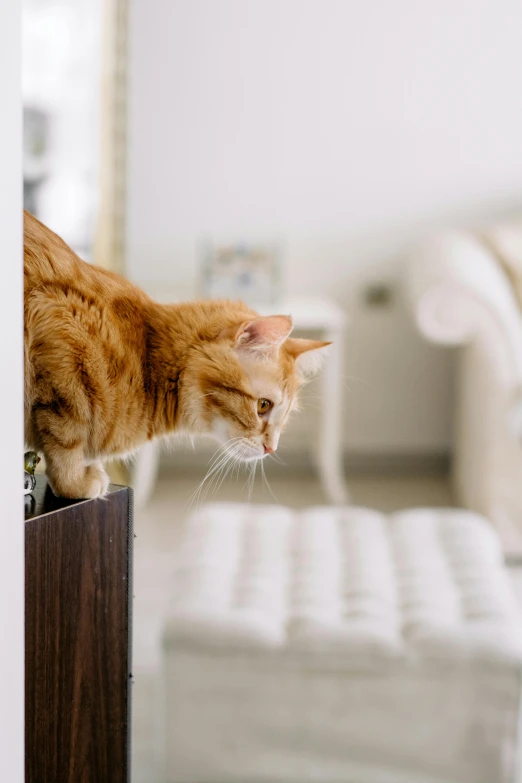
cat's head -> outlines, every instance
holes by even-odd
[[[290,413],[296,406],[298,389],[320,366],[321,350],[330,343],[289,337],[293,324],[289,316],[278,316],[253,317],[225,328],[215,341],[210,341],[200,348],[192,368],[192,385],[197,389],[192,396],[191,411],[192,422],[197,422],[197,429],[214,437],[228,452],[243,461],[257,460],[276,450],[278,446],[280,435]]]

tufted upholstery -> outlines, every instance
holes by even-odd
[[[393,657],[419,654],[522,660],[522,638],[518,609],[507,581],[497,537],[486,520],[470,512],[448,509],[414,509],[387,516],[365,508],[291,510],[280,507],[216,504],[207,506],[188,520],[185,537],[174,579],[168,636],[182,643],[334,651]]]
[[[171,783],[303,783],[511,783],[514,779],[522,673],[522,621],[503,566],[498,537],[485,518],[456,509],[414,509],[387,516],[364,508],[318,508],[296,511],[276,506],[208,505],[187,520],[174,574],[164,649],[167,720],[167,780]]]

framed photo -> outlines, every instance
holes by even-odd
[[[202,281],[203,295],[212,298],[241,299],[252,308],[275,305],[282,295],[281,253],[277,244],[247,243],[238,241],[229,243],[217,244],[209,242],[203,246],[202,259]]]

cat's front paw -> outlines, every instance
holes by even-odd
[[[56,496],[77,499],[88,499],[102,497],[108,492],[109,478],[103,468],[102,463],[98,461],[86,466],[83,460],[83,455],[64,451],[55,452],[45,455],[46,459],[47,475],[51,488]]]
[[[83,496],[86,498],[94,498],[106,496],[110,481],[108,476],[104,469],[99,465],[90,465],[86,468],[85,475],[85,493]]]

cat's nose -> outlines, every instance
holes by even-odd
[[[275,448],[270,447],[265,444],[264,447],[264,453],[267,454],[273,453],[275,450]]]

